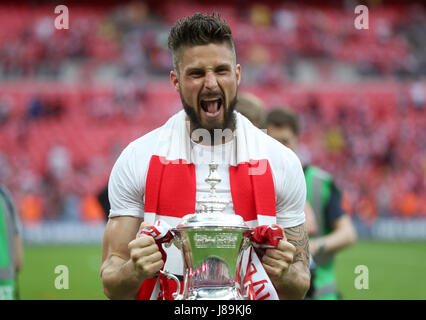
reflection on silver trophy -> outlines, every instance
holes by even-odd
[[[218,164],[210,163],[209,168],[209,175],[204,181],[210,185],[210,194],[203,199],[197,201],[197,213],[184,216],[178,226],[171,231],[175,234],[174,243],[182,252],[184,267],[183,273],[184,279],[183,293],[179,295],[180,289],[180,283],[177,277],[165,271],[160,271],[167,276],[178,283],[177,292],[172,295],[177,300],[241,300],[246,299],[239,276],[240,272],[238,265],[244,251],[249,245],[249,240],[245,235],[249,229],[240,216],[222,213],[230,201],[217,197],[215,186],[222,181],[217,172]]]

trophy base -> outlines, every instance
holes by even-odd
[[[192,292],[188,294],[187,300],[245,300],[241,294],[236,288],[230,287],[218,287],[211,286],[205,287],[194,288]]]

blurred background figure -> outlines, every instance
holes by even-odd
[[[343,249],[355,243],[356,239],[356,233],[349,216],[347,216],[341,207],[341,191],[337,188],[331,175],[327,172],[311,164],[306,163],[302,165],[305,175],[307,191],[307,200],[314,215],[307,214],[308,226],[313,224],[317,226],[316,231],[310,230],[312,236],[310,240],[310,249],[316,265],[314,275],[311,277],[313,289],[310,298],[325,300],[331,300],[338,299],[339,295],[336,283],[336,279],[334,261],[334,254]],[[282,108],[278,108],[269,112],[266,119],[266,128],[268,134],[297,153],[298,149],[300,130],[300,126],[297,114],[291,110]],[[314,224],[311,219],[316,219]]]
[[[9,192],[0,185],[0,300],[8,300],[19,299],[19,294],[17,278],[18,274],[22,267],[23,261],[22,232],[22,228],[19,216]]]
[[[238,101],[236,106],[236,110],[242,114],[252,122],[258,128],[262,129],[265,119],[266,112],[264,104],[258,97],[251,93],[246,92],[238,93]]]

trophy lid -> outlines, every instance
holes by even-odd
[[[209,195],[201,199],[196,201],[197,207],[196,211],[200,213],[219,213],[223,211],[227,206],[231,202],[227,199],[219,198],[216,194],[216,185],[222,181],[220,177],[217,172],[218,164],[213,162],[209,164],[209,173],[208,177],[204,181],[210,185],[210,191]]]
[[[242,217],[236,214],[214,213],[209,214],[189,214],[183,217],[179,224],[177,225],[176,229],[184,229],[191,228],[189,229],[198,228],[213,228],[218,227],[228,229],[249,229]]]

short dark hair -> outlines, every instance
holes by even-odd
[[[271,110],[268,114],[266,118],[266,126],[271,125],[281,128],[290,128],[297,137],[300,133],[300,128],[298,115],[293,111],[286,108],[278,107]]]
[[[172,54],[174,67],[177,71],[177,67],[179,56],[178,51],[184,47],[191,47],[199,45],[207,45],[211,43],[227,43],[231,49],[235,52],[235,48],[233,42],[231,30],[228,24],[217,13],[209,14],[195,13],[195,14],[177,21],[171,29],[168,38],[168,47]]]

